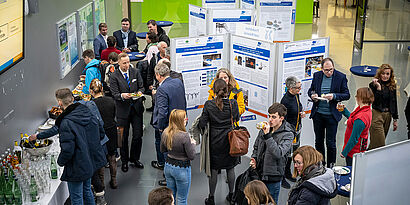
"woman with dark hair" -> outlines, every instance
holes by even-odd
[[[377,71],[375,77],[369,85],[374,94],[374,101],[372,107],[372,120],[370,130],[370,142],[369,149],[374,149],[385,145],[385,140],[387,136],[391,122],[393,117],[393,131],[397,131],[398,121],[397,123],[398,117],[397,101],[396,90],[396,83],[394,74],[393,69],[389,64],[382,64]]]
[[[193,160],[195,155],[195,147],[196,143],[194,139],[191,138],[185,128],[188,119],[184,110],[175,109],[171,111],[169,118],[169,125],[163,132],[160,145],[160,150],[162,153],[167,152],[167,156],[164,171],[165,176],[168,188],[172,189],[174,198],[177,202],[178,205],[186,205],[191,183],[191,160]]]
[[[240,89],[239,85],[229,70],[225,68],[222,68],[217,71],[215,79],[213,81],[210,86],[209,95],[208,100],[212,100],[216,95],[213,88],[213,84],[216,79],[223,79],[226,83],[228,86],[229,99],[235,99],[237,102],[239,111],[239,115],[242,115],[245,111],[245,106],[244,97],[242,89]]]
[[[146,35],[146,39],[147,45],[143,52],[147,55],[146,56],[144,60],[148,60],[149,63],[151,59],[151,58],[159,52],[159,51],[157,47],[158,42],[159,44],[159,40],[157,34],[153,32],[149,31]]]
[[[236,123],[239,119],[239,112],[237,103],[235,99],[228,99],[228,85],[223,79],[216,79],[213,85],[213,88],[216,95],[214,99],[206,101],[202,114],[199,120],[199,127],[204,130],[208,122],[210,127],[209,140],[211,176],[209,178],[209,197],[205,200],[205,204],[210,205],[215,205],[214,197],[217,181],[218,170],[226,169],[228,182],[229,192],[228,196],[226,198],[228,202],[232,204],[232,199],[234,188],[235,178],[234,167],[241,162],[239,157],[233,157],[229,155],[230,146],[228,138],[228,132],[232,130],[232,121]]]
[[[258,180],[253,180],[247,184],[244,190],[244,193],[249,205],[275,205],[275,203],[268,189],[264,183],[262,181]]]
[[[364,87],[357,90],[356,97],[355,95],[358,106],[351,114],[344,105],[338,104],[338,110],[341,111],[342,109],[342,113],[347,119],[348,117],[343,149],[340,155],[341,157],[346,159],[346,166],[352,166],[352,159],[354,154],[366,151],[367,149],[368,135],[370,126],[372,119],[372,112],[371,105],[374,101],[374,97],[373,93],[370,88]]]
[[[294,168],[293,177],[301,176],[292,188],[289,194],[288,205],[303,204],[330,204],[330,199],[335,197],[337,194],[337,187],[336,182],[334,176],[334,172],[329,168],[325,168],[322,164],[323,158],[322,154],[312,147],[308,145],[300,147],[294,152],[292,156],[294,164]]]

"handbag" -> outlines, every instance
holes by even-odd
[[[230,147],[230,149],[229,154],[233,157],[237,157],[242,156],[248,153],[249,141],[250,135],[246,127],[240,126],[235,126],[233,119],[232,112],[232,106],[230,101],[229,100],[231,115],[231,123],[232,129],[229,133],[228,131],[228,136]]]

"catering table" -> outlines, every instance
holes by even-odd
[[[359,76],[368,77],[374,77],[376,74],[378,67],[374,66],[371,66],[366,65],[362,66],[354,66],[350,68],[350,71],[354,74]]]
[[[345,175],[340,175],[340,180],[338,182],[338,187],[337,185],[338,193],[338,194],[345,197],[349,197],[350,196],[350,192],[345,191],[347,190],[341,189],[342,186],[346,186],[346,185],[351,183],[351,179],[352,167],[350,166],[345,166],[350,169],[350,173]]]
[[[145,58],[145,54],[144,53],[134,52],[129,52],[127,53],[130,59],[130,61],[137,61],[141,60]]]

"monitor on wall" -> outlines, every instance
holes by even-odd
[[[24,0],[0,0],[0,74],[4,73],[7,70],[20,61],[24,58]]]

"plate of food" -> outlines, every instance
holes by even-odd
[[[135,57],[145,57],[145,54],[141,53],[137,53],[139,54],[135,54]]]
[[[341,175],[345,175],[350,173],[351,171],[349,168],[341,166],[335,166],[331,169],[335,172],[334,173]]]
[[[131,93],[131,96],[133,100],[135,100],[143,96],[143,94],[133,93]]]

